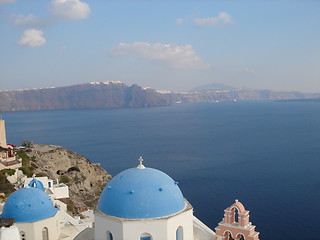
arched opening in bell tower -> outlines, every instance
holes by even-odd
[[[233,236],[232,238],[232,233],[228,231],[227,230],[224,234],[224,240],[234,240]]]
[[[234,207],[231,209],[232,213],[232,221],[231,222],[235,223],[239,223],[239,210],[235,207]]]

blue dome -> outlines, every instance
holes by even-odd
[[[101,194],[98,204],[98,209],[103,213],[112,216],[129,219],[138,219],[155,218],[167,216],[177,213],[184,209],[186,204],[183,196],[176,182],[166,174],[158,170],[150,168],[138,169],[140,168],[132,168],[122,172],[113,178],[106,186]]]
[[[10,218],[14,218],[18,222],[33,222],[45,219],[52,217],[56,214],[57,210],[54,206],[50,198],[46,193],[41,190],[37,188],[23,188],[16,191],[11,194],[5,202],[1,216],[2,217]]]
[[[28,186],[30,187],[37,188],[43,191],[45,190],[45,188],[42,183],[42,182],[34,178],[29,182]]]

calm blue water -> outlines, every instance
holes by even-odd
[[[180,104],[168,107],[132,109],[103,109],[87,110],[8,112],[2,114],[6,122],[8,143],[20,144],[23,139],[33,140],[37,143],[62,145],[85,156],[93,162],[98,162],[113,175],[138,164],[137,158],[142,154],[146,166],[157,168],[165,172],[178,181],[184,195],[194,207],[194,214],[213,229],[223,217],[223,210],[233,203],[235,199],[239,199],[251,213],[251,221],[256,225],[262,239],[300,239],[320,239],[320,173],[320,103],[240,102],[227,102],[216,104]]]

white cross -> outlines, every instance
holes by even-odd
[[[141,163],[143,162],[143,158],[140,156],[138,160],[139,161],[139,165],[136,167],[139,169],[143,169],[146,167]]]

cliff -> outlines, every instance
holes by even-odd
[[[49,88],[39,89],[32,89],[12,91],[0,91],[0,111],[13,111],[36,110],[69,109],[96,108],[129,107],[163,106],[167,104],[165,99],[161,98],[154,90],[144,89],[137,85],[127,86],[120,82],[91,82],[93,83],[75,85],[66,87]]]
[[[188,92],[184,93],[174,92],[168,92],[162,94],[165,99],[169,102],[214,102],[219,101],[242,100],[274,100],[303,99],[307,99],[320,98],[320,93],[313,93],[291,92],[282,92],[267,90],[243,89],[229,89],[227,90],[220,90],[214,91],[210,90],[208,91]]]
[[[64,87],[38,89],[34,89],[11,91],[0,91],[0,111],[17,111],[40,110],[67,109],[100,108],[129,107],[141,107],[164,106],[177,102],[209,102],[237,100],[268,100],[301,99],[320,98],[320,93],[284,92],[280,92],[268,90],[242,89],[236,88],[222,84],[210,84],[198,87],[188,92],[172,92],[168,91],[162,92],[151,89],[145,89],[137,85],[128,86],[120,82],[90,82],[92,83],[82,84]]]
[[[97,164],[93,164],[86,158],[76,153],[59,146],[49,145],[40,145],[36,144],[26,153],[30,158],[30,164],[34,170],[35,174],[47,175],[50,178],[54,180],[58,179],[65,182],[69,187],[70,198],[74,205],[74,213],[78,214],[80,212],[88,208],[93,208],[95,205],[99,197],[101,192],[106,184],[106,181],[111,179],[111,175]]]

